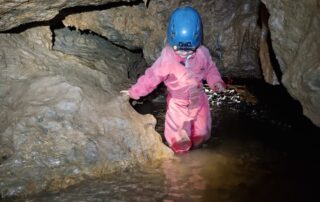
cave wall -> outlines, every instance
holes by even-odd
[[[257,25],[259,6],[259,0],[233,0],[229,1],[217,0],[208,2],[204,0],[199,1],[193,0],[168,1],[162,0],[158,1],[138,0],[117,1],[115,0],[93,1],[70,1],[60,0],[56,2],[31,0],[32,1],[4,2],[0,8],[0,31],[19,32],[31,27],[43,25],[50,25],[63,20],[66,25],[78,27],[80,29],[89,29],[105,37],[109,40],[115,43],[131,49],[142,49],[146,60],[149,65],[157,58],[165,41],[165,37],[167,22],[170,15],[174,8],[184,5],[191,5],[198,9],[203,19],[204,31],[204,44],[209,47],[210,51],[214,56],[222,74],[229,77],[256,78],[261,78],[261,72],[259,66],[258,56],[260,29]],[[73,17],[70,14],[82,13]],[[140,69],[136,71],[144,71]]]
[[[257,26],[259,7],[259,1],[255,0],[238,0],[226,1],[218,0],[209,2],[204,0],[198,1],[168,1],[161,0],[159,1],[150,1],[147,8],[143,4],[133,7],[122,6],[100,11],[83,12],[78,14],[68,15],[63,21],[64,25],[74,27],[80,30],[91,30],[96,33],[105,37],[112,42],[132,50],[137,49],[142,49],[147,62],[150,66],[159,55],[166,40],[166,30],[169,16],[174,9],[180,6],[187,5],[191,5],[197,9],[200,13],[203,21],[204,43],[210,50],[214,57],[222,74],[229,77],[248,78],[261,78],[261,73],[258,58],[259,43],[261,28]]]
[[[319,55],[320,51],[320,41],[319,37],[320,31],[320,2],[317,0],[299,0],[294,2],[287,0],[278,1],[276,0],[263,0],[270,14],[269,25],[273,48],[282,73],[282,83],[287,89],[291,96],[299,101],[303,108],[303,112],[315,125],[320,126],[320,59]]]
[[[40,23],[43,22],[49,21],[59,15],[66,15],[76,8],[78,9],[84,6],[91,6],[92,9],[96,9],[96,6],[114,3],[122,2],[126,4],[126,2],[132,2],[135,0],[127,0],[123,1],[115,0],[90,0],[92,1],[84,0],[71,1],[67,0],[55,0],[54,2],[50,0],[26,0],[12,1],[0,0],[0,31],[4,31],[13,29],[19,27],[19,26],[25,29],[31,26],[36,26],[40,24],[47,24],[49,23]]]
[[[138,59],[136,54],[115,46],[111,43],[95,35],[83,33],[65,28],[56,30],[54,35],[48,26],[28,29],[24,32],[15,34],[0,34],[0,157],[0,192],[2,197],[22,195],[34,193],[44,190],[54,190],[72,185],[82,180],[86,176],[100,176],[118,169],[123,169],[135,165],[145,165],[161,159],[170,157],[173,152],[162,143],[160,135],[154,130],[156,121],[152,115],[140,115],[131,107],[128,101],[119,95],[119,91],[126,88],[130,82],[127,77],[127,67]],[[53,46],[52,41],[57,43]]]

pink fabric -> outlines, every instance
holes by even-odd
[[[192,56],[186,62],[185,66],[180,63],[181,59],[168,44],[163,49],[161,55],[151,67],[146,70],[145,74],[140,77],[135,85],[129,89],[129,94],[131,98],[136,99],[145,96],[154,90],[159,83],[163,82],[167,87],[169,93],[167,99],[167,108],[165,124],[165,138],[174,152],[183,152],[187,151],[193,146],[197,146],[210,138],[211,128],[211,119],[208,101],[207,97],[203,90],[202,80],[206,80],[209,86],[213,88],[215,83],[219,82],[224,84],[219,72],[211,58],[209,51],[206,47],[200,46]]]

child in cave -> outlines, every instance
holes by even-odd
[[[167,101],[167,109],[165,119],[165,126],[164,135],[167,142],[171,149],[177,153],[181,153],[197,147],[210,138],[211,132],[211,115],[207,95],[204,93],[202,81],[206,80],[211,89],[215,91],[225,91],[225,85],[215,64],[213,61],[207,48],[201,44],[202,40],[202,24],[200,15],[194,8],[188,6],[175,9],[170,18],[167,33],[167,43],[163,49],[160,56],[151,67],[149,67],[133,86],[128,90],[121,90],[122,94],[136,100],[143,96],[145,96],[151,92],[163,81],[168,90]]]

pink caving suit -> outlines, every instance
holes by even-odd
[[[139,78],[136,84],[129,89],[129,94],[131,98],[138,99],[142,96],[145,96],[154,90],[160,82],[164,82],[168,90],[167,103],[167,108],[165,120],[165,129],[164,134],[167,141],[172,150],[177,153],[188,151],[192,146],[196,147],[204,141],[209,139],[211,131],[211,115],[207,96],[203,90],[202,80],[206,80],[209,86],[213,89],[213,85],[218,82],[224,83],[216,66],[211,57],[207,48],[203,46],[198,47],[195,53],[190,57],[186,61],[175,53],[171,46],[167,44],[163,49],[161,55],[151,67],[146,70],[144,75]],[[179,63],[184,61],[185,65]]]

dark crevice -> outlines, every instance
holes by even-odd
[[[270,15],[265,5],[265,3],[264,5],[261,1],[259,7],[259,14],[257,23],[260,28],[262,28],[263,24],[264,25],[268,26],[268,22]]]
[[[69,26],[68,28],[73,31],[76,30],[82,34],[91,34],[99,37],[109,42],[113,45],[120,48],[128,51],[135,54],[143,54],[143,50],[140,48],[133,49],[129,49],[128,47],[121,45],[118,44],[112,41],[111,41],[106,37],[97,33],[92,31],[92,30],[87,29],[83,30],[79,30],[78,28],[78,31],[75,27],[71,27]]]
[[[61,22],[63,21],[58,21],[55,23],[50,25],[50,29],[52,34],[52,49],[55,43],[55,38],[56,36],[54,30],[63,28],[65,27],[63,23]]]
[[[271,35],[268,22],[269,22],[270,14],[268,11],[268,10],[265,5],[261,1],[260,5],[258,22],[257,22],[259,27],[261,28],[266,27],[267,31],[266,39],[267,41],[269,51],[270,59],[273,69],[278,80],[281,84],[282,74],[282,72],[280,66],[273,48],[272,42]]]
[[[273,69],[277,78],[280,83],[282,83],[282,72],[278,61],[276,57],[276,55],[273,48],[271,38],[270,31],[267,38],[267,40],[269,48],[270,53],[269,51],[272,67],[273,65]]]
[[[66,16],[73,14],[86,12],[106,10],[112,8],[124,6],[135,6],[145,2],[142,1],[144,0],[136,0],[138,1],[126,2],[128,1],[112,2],[101,5],[95,5],[77,6],[73,7],[65,8],[59,11],[59,12],[53,19],[45,21],[36,21],[23,24],[9,30],[3,31],[0,32],[1,33],[20,33],[28,29],[41,26],[50,26],[54,27],[61,24],[63,20],[64,20]]]
[[[145,5],[148,9],[150,1],[151,0],[148,0],[145,4]]]
[[[250,80],[235,80],[235,83],[245,85],[249,91],[257,98],[259,106],[269,110],[269,118],[273,119],[278,120],[282,122],[290,123],[296,132],[298,131],[300,132],[309,131],[309,134],[318,134],[319,130],[307,117],[303,115],[303,108],[299,101],[295,100],[288,92],[286,88],[282,85],[271,85],[261,80]]]
[[[103,40],[107,41],[114,46],[120,48],[120,49],[128,51],[134,54],[135,54],[138,59],[127,69],[127,77],[130,79],[136,80],[144,71],[146,66],[147,66],[146,62],[144,58],[143,50],[142,48],[130,49],[129,48],[119,44],[115,43],[102,35],[99,34],[88,29],[84,30],[79,30],[74,27],[65,27],[61,22],[60,26],[58,23],[56,26],[50,26],[50,27],[52,34],[52,45],[54,49],[54,47],[56,34],[55,35],[55,30],[60,29],[66,28],[72,31],[78,32],[81,35],[89,35],[96,36]]]
[[[145,60],[144,55],[142,49],[140,55],[140,56],[138,60],[131,65],[129,67],[127,71],[127,78],[135,81],[145,72],[146,68],[148,65]]]
[[[20,33],[28,29],[36,27],[44,26],[48,26],[50,25],[50,21],[33,21],[35,22],[31,22],[23,24],[22,24],[14,28],[4,31],[0,31],[0,33]]]
[[[8,157],[7,155],[3,155],[1,158],[1,160],[5,161],[6,159],[7,161]]]

